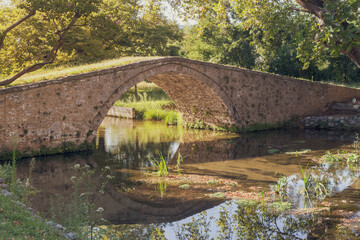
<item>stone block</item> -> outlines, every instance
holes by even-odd
[[[108,112],[107,112],[106,116],[113,117],[119,117],[123,118],[134,119],[136,118],[135,109],[135,108],[124,107],[114,106],[113,107],[112,106]]]

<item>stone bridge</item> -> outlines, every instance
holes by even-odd
[[[95,138],[97,130],[109,109],[120,96],[136,84],[146,79],[152,81],[165,91],[175,103],[186,122],[197,122],[201,120],[206,125],[228,127],[234,125],[240,128],[247,128],[255,124],[273,124],[288,120],[294,116],[304,116],[319,113],[325,110],[327,105],[336,102],[341,102],[360,97],[360,90],[341,87],[301,80],[238,68],[174,57],[143,61],[123,66],[46,81],[25,85],[12,87],[0,90],[0,151],[10,150],[15,142],[18,150],[29,152],[43,148],[54,148],[65,142],[80,144],[86,141],[91,141]]]

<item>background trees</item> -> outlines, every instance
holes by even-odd
[[[202,24],[205,19],[216,19],[218,29],[238,29],[242,31],[248,31],[248,38],[238,37],[249,42],[256,59],[253,68],[291,76],[308,78],[318,80],[347,81],[360,79],[360,73],[357,55],[360,45],[360,2],[355,0],[344,1],[340,0],[310,0],[306,1],[294,0],[223,0],[217,1],[213,0],[179,1],[169,0],[173,7],[177,7],[183,17],[198,19],[198,25],[191,33],[202,37],[206,32]],[[225,38],[229,36],[224,30],[221,35]],[[216,60],[217,58],[207,56],[208,59]],[[191,36],[184,39],[191,39]],[[233,62],[223,62],[233,64]]]
[[[123,56],[178,55],[194,59],[209,61],[271,72],[280,74],[317,80],[351,82],[360,79],[359,53],[360,47],[360,2],[356,0],[242,0],[187,0],[181,1],[169,0],[43,0],[10,0],[11,5],[0,6],[0,63],[1,67],[0,78],[6,78],[11,81],[23,74],[48,65],[79,64]],[[169,2],[172,7],[176,8],[183,19],[197,19],[196,25],[189,25],[182,29],[174,22],[167,20],[160,8],[164,1]]]
[[[139,0],[27,0],[21,1],[13,0],[10,5],[0,8],[0,64],[2,68],[1,77],[8,79],[0,83],[0,85],[5,85],[10,83],[26,73],[34,71],[50,63],[58,64],[78,64],[127,55],[170,55],[173,48],[167,47],[170,41],[177,41],[181,36],[178,26],[169,22],[161,14],[156,2],[150,1],[145,5],[141,5]]]

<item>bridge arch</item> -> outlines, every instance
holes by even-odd
[[[113,88],[107,100],[103,103],[95,117],[91,120],[90,129],[93,134],[89,136],[87,140],[91,141],[95,137],[96,131],[109,110],[120,97],[135,85],[145,80],[149,80],[159,86],[174,102],[181,113],[184,120],[190,123],[200,120],[205,124],[211,126],[222,126],[234,124],[235,108],[230,98],[227,94],[216,81],[207,75],[197,70],[178,63],[169,63],[151,67],[139,73],[132,75],[128,75],[124,78],[121,73],[115,76],[116,80],[115,88]]]

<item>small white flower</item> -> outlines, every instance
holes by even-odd
[[[103,211],[105,210],[101,207],[100,207],[95,211],[99,213],[105,212]]]
[[[80,168],[80,164],[75,164],[73,168],[75,169],[79,169]]]

